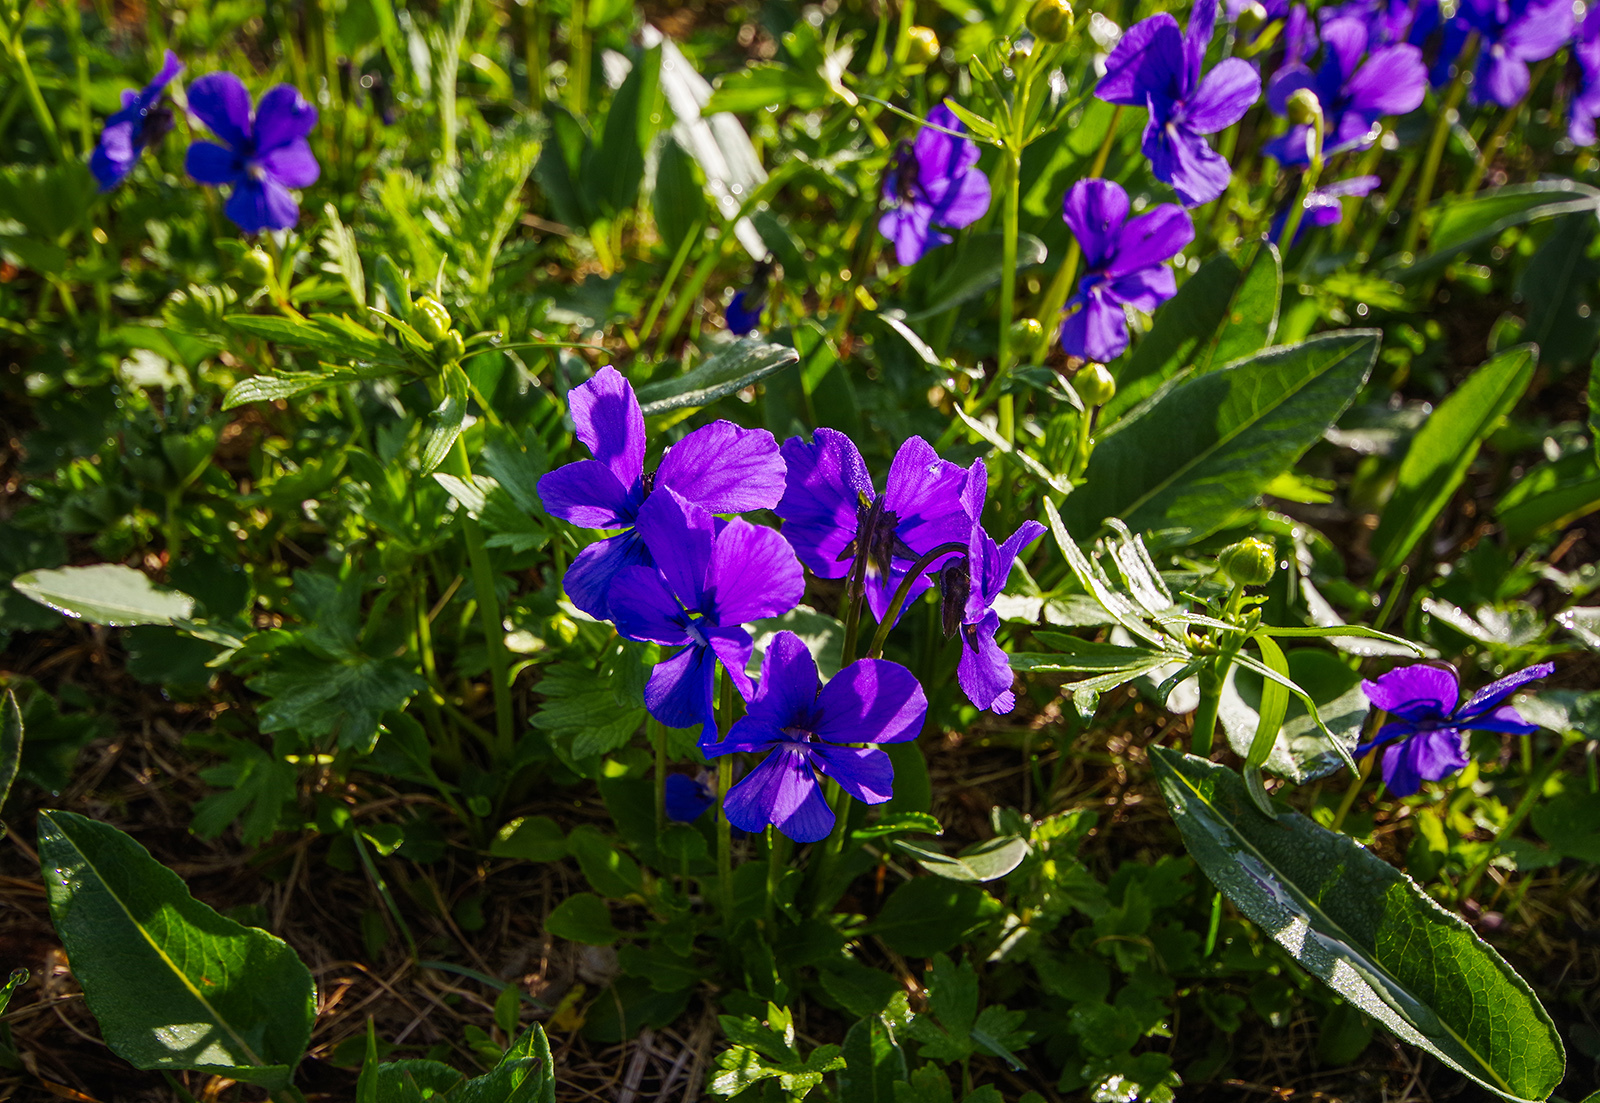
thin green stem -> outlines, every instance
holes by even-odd
[[[1475,32],[1469,39],[1457,61],[1458,73],[1447,91],[1444,103],[1439,106],[1435,123],[1415,195],[1402,250],[1414,255],[1421,238],[1423,215],[1431,198],[1437,174],[1451,128],[1457,119],[1457,110],[1470,83],[1478,46],[1478,37]]]
[[[656,830],[658,837],[667,829],[666,791],[667,769],[667,743],[665,727],[652,716],[647,718],[647,727],[655,755],[655,814]]]
[[[1315,187],[1323,167],[1324,119],[1319,109],[1315,116],[1313,129],[1308,133],[1308,166],[1301,179],[1279,240],[1285,259],[1293,247],[1303,219],[1306,201]]]
[[[1376,750],[1363,758],[1343,796],[1330,826],[1332,830],[1339,831],[1366,780],[1370,775],[1377,758]]]
[[[515,752],[514,721],[509,681],[509,661],[505,646],[503,621],[496,591],[494,572],[486,550],[483,533],[478,521],[463,514],[461,521],[482,629],[485,635],[496,715],[496,738],[492,751],[497,763],[507,765]],[[463,439],[458,435],[444,462],[450,473],[472,485],[472,474]]]
[[[1014,142],[1005,148],[1006,169],[1002,208],[1002,269],[999,304],[999,324],[995,386],[1001,386],[1012,368],[1010,344],[1014,307],[1019,229],[1019,202],[1021,146]],[[1000,398],[1000,433],[1009,446],[1015,444],[1014,395],[1002,394]]]
[[[1527,91],[1515,105],[1505,110],[1488,138],[1480,145],[1477,160],[1467,181],[1459,191],[1460,195],[1469,195],[1476,192],[1495,156],[1504,143],[1510,130],[1520,116],[1532,90],[1539,85],[1553,62],[1553,57],[1541,61],[1533,71]]]
[[[1093,449],[1092,424],[1095,407],[1086,406],[1080,415],[1074,451],[1068,469],[1068,477],[1073,480],[1081,478],[1088,464]]]
[[[1550,777],[1559,766],[1565,754],[1566,746],[1564,741],[1552,757],[1547,760],[1532,779],[1513,813],[1497,832],[1482,856],[1459,885],[1455,893],[1455,899],[1458,905],[1469,899],[1491,862],[1500,852],[1501,842],[1512,835],[1531,812]]]
[[[717,774],[717,814],[716,835],[719,908],[724,926],[731,930],[733,918],[732,851],[731,824],[726,815],[726,797],[733,784],[733,764],[731,755],[725,755],[718,759]],[[733,688],[732,680],[724,675],[721,708],[721,721],[724,732],[731,727],[733,706],[732,702]]]
[[[775,917],[776,901],[780,885],[787,868],[789,840],[773,826],[769,825],[766,830],[766,841],[768,849],[768,863],[765,908],[765,918],[770,928]]]
[[[64,152],[54,118],[42,95],[40,88],[34,76],[24,41],[25,14],[13,31],[10,41],[10,51],[14,57],[19,75],[29,102],[39,126],[58,161],[64,159]],[[24,14],[32,4],[24,4],[23,8]]]
[[[1191,753],[1202,758],[1208,757],[1212,750],[1223,680],[1218,670],[1218,659],[1211,659],[1199,672],[1200,699],[1194,715],[1191,737]]]
[[[878,625],[868,651],[868,658],[881,658],[889,631],[899,619],[901,612],[913,586],[933,562],[946,555],[966,553],[967,546],[959,542],[947,542],[920,557],[898,584],[884,618]]]
[[[871,526],[870,522],[857,530],[857,550],[847,582],[845,595],[846,607],[840,665],[841,669],[854,661],[856,657],[860,622],[865,593],[865,578],[869,556],[865,544],[869,535],[868,530]],[[871,515],[875,521],[878,512],[873,511]]]

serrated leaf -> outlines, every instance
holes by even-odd
[[[951,949],[968,936],[988,925],[1004,910],[998,901],[975,885],[933,877],[918,877],[903,884],[892,893],[866,932],[881,938],[890,947],[908,956],[925,957]]]
[[[188,595],[172,589],[159,589],[141,572],[121,564],[97,564],[86,566],[32,571],[17,576],[11,583],[18,592],[69,617],[109,626],[166,625],[189,618],[193,614],[194,600]]]
[[[283,940],[225,918],[192,897],[179,876],[156,861],[143,846],[114,828],[68,812],[46,811],[39,816],[39,853],[53,920],[105,1040],[118,1055],[140,1069],[198,1070],[276,1089],[286,1088],[308,1042],[316,1010],[316,992],[310,973]]]
[[[311,737],[337,735],[338,746],[368,753],[377,738],[380,716],[386,711],[401,711],[411,696],[427,687],[420,677],[397,659],[355,655],[332,662],[303,652],[289,652],[278,658],[271,670],[250,680],[249,686],[272,699],[259,706],[261,732],[296,731]]]
[[[638,389],[638,397],[646,418],[677,410],[707,405],[799,362],[799,354],[791,347],[765,343],[759,337],[751,336],[735,341],[720,349],[702,364],[679,377],[648,384]]]
[[[1191,854],[1221,892],[1309,971],[1398,1036],[1425,1049],[1495,1093],[1512,1100],[1544,1100],[1564,1076],[1564,1052],[1556,1029],[1526,983],[1459,918],[1443,910],[1410,879],[1344,835],[1326,830],[1298,813],[1285,812],[1270,821],[1254,807],[1238,774],[1194,756],[1154,746],[1149,751],[1161,788]]]

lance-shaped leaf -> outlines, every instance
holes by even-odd
[[[14,692],[8,689],[0,703],[0,806],[4,805],[19,769],[24,733],[21,711]],[[0,834],[5,829],[0,824]]]
[[[139,1069],[200,1070],[276,1089],[285,1088],[307,1045],[316,1011],[316,990],[309,972],[287,943],[263,931],[228,920],[190,895],[179,875],[158,863],[143,846],[113,827],[66,811],[45,811],[39,815],[39,853],[52,917],[86,999],[110,1048]]]
[[[193,598],[179,591],[157,589],[145,574],[120,563],[32,571],[18,576],[11,585],[22,594],[67,616],[109,626],[168,625],[191,616],[194,606]]]
[[[1270,820],[1255,807],[1239,774],[1194,756],[1155,746],[1149,750],[1162,791],[1191,854],[1221,892],[1308,970],[1400,1038],[1425,1049],[1495,1093],[1512,1100],[1545,1100],[1564,1077],[1564,1051],[1552,1021],[1525,982],[1458,917],[1443,910],[1405,875],[1342,834],[1326,830],[1298,813],[1285,812]]]
[[[748,337],[729,344],[714,354],[704,363],[679,377],[649,384],[638,388],[638,396],[645,416],[649,417],[685,408],[705,406],[798,362],[800,355],[791,347],[766,343],[755,337]]]

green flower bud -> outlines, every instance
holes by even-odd
[[[1260,2],[1251,2],[1243,7],[1235,17],[1235,25],[1240,32],[1249,34],[1253,32],[1270,20],[1270,14]]]
[[[1037,344],[1044,336],[1044,327],[1039,320],[1032,318],[1024,318],[1013,321],[1010,331],[1010,340],[1013,345],[1024,347]]]
[[[1091,363],[1079,370],[1072,380],[1073,388],[1088,407],[1097,407],[1105,405],[1114,397],[1117,388],[1113,376],[1103,364]]]
[[[1069,36],[1074,20],[1074,11],[1068,0],[1035,0],[1026,17],[1026,24],[1030,32],[1041,41],[1056,43],[1065,42]]]
[[[452,319],[446,307],[432,296],[422,296],[413,303],[413,323],[419,334],[428,341],[437,342],[444,338],[451,330]]]
[[[273,281],[275,267],[272,257],[262,247],[257,246],[244,253],[239,262],[238,275],[243,282],[252,287],[265,287]]]
[[[452,329],[434,342],[433,350],[436,357],[443,363],[458,361],[463,357],[465,351],[463,338],[458,331]]]
[[[908,49],[907,60],[909,64],[925,66],[935,61],[940,55],[940,42],[934,30],[923,25],[913,25],[908,32]]]
[[[1298,125],[1313,125],[1322,114],[1320,100],[1310,88],[1301,88],[1294,91],[1287,99],[1287,115],[1291,123]]]
[[[1272,577],[1277,567],[1277,556],[1275,547],[1271,542],[1255,537],[1250,537],[1222,549],[1218,557],[1219,567],[1236,583],[1246,586],[1258,586],[1266,584]]]

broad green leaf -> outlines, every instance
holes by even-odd
[[[1260,248],[1232,298],[1220,327],[1208,346],[1196,357],[1192,374],[1200,374],[1253,354],[1271,345],[1277,326],[1282,286],[1282,265],[1277,247],[1268,241]]]
[[[552,1054],[543,1027],[535,1022],[507,1051],[494,1069],[461,1085],[449,1097],[451,1103],[554,1103],[555,1079]]]
[[[1003,257],[1003,236],[997,232],[971,235],[951,248],[960,251],[954,254],[944,250],[932,251],[920,264],[937,264],[948,266],[927,295],[929,305],[907,315],[906,321],[917,321],[940,314],[983,294],[1000,283]],[[1017,243],[1017,267],[1019,272],[1044,263],[1048,252],[1043,242],[1029,234],[1020,234]]]
[[[1514,288],[1527,308],[1527,323],[1518,340],[1536,344],[1540,363],[1550,372],[1585,362],[1594,355],[1600,317],[1595,311],[1600,283],[1600,264],[1589,254],[1600,222],[1592,211],[1564,215],[1555,220],[1544,243],[1539,247],[1522,272]]]
[[[139,1069],[200,1070],[277,1089],[286,1087],[307,1045],[317,1008],[312,976],[287,944],[266,932],[226,919],[191,896],[179,876],[157,862],[142,845],[112,827],[66,811],[45,811],[39,815],[39,853],[52,916],[86,1000],[112,1050]]]
[[[427,687],[420,677],[399,659],[352,655],[331,661],[297,649],[279,655],[270,670],[250,680],[247,685],[272,699],[258,706],[261,732],[296,731],[311,737],[337,735],[338,746],[368,753],[377,738],[380,717],[385,711],[400,711],[411,696]]]
[[[566,839],[559,825],[548,816],[536,816],[515,818],[501,828],[489,848],[490,856],[522,859],[537,862],[558,861],[569,854]]]
[[[1173,661],[1183,661],[1188,655],[1145,647],[1127,646],[1087,640],[1056,632],[1041,631],[1033,634],[1035,639],[1057,651],[1036,653],[1015,653],[1010,656],[1013,668],[1040,672],[1105,673],[1147,669]]]
[[[652,206],[653,216],[662,241],[669,255],[674,255],[695,228],[706,224],[709,215],[702,173],[695,160],[673,136],[664,141],[656,174]]]
[[[1530,818],[1534,828],[1557,854],[1593,864],[1600,864],[1600,794],[1588,792],[1586,783],[1580,783],[1535,806]]]
[[[1480,367],[1435,409],[1414,437],[1400,465],[1397,488],[1384,509],[1371,543],[1371,554],[1377,563],[1377,574],[1382,578],[1398,568],[1432,525],[1461,482],[1484,440],[1513,408],[1531,380],[1537,361],[1536,349],[1524,346],[1501,352]]]
[[[948,855],[939,850],[900,840],[895,841],[894,846],[912,857],[924,868],[937,876],[957,881],[980,883],[999,879],[1014,870],[1032,851],[1027,840],[1015,835],[1006,835],[975,844],[954,855]]]
[[[423,475],[432,473],[444,460],[463,431],[468,410],[469,381],[458,364],[449,364],[443,372],[444,395],[438,407],[430,413],[425,424],[425,436],[420,470]]]
[[[568,851],[577,861],[586,878],[595,890],[607,897],[619,899],[640,892],[642,888],[642,873],[637,864],[621,850],[617,839],[607,835],[591,824],[583,824],[573,829],[567,840]]]
[[[23,718],[14,691],[7,689],[0,703],[0,808],[4,805],[19,770],[24,736]]]
[[[873,1015],[858,1022],[847,1033],[842,1050],[845,1067],[838,1072],[839,1103],[892,1103],[895,1083],[906,1078],[906,1063],[903,1051],[896,1045],[889,1029],[879,1016]]]
[[[327,370],[319,372],[289,372],[259,375],[242,380],[230,387],[224,398],[222,409],[228,410],[257,401],[274,401],[344,383],[383,377],[391,374],[388,370],[361,367],[335,368],[330,366]]]
[[[650,417],[690,407],[702,407],[799,362],[799,355],[793,348],[763,342],[757,337],[751,336],[730,343],[720,348],[701,365],[678,377],[648,384],[637,389],[644,416]]]
[[[1542,530],[1563,527],[1571,521],[1600,509],[1600,466],[1592,449],[1585,449],[1555,461],[1537,464],[1515,482],[1495,506],[1494,512],[1504,528],[1506,536],[1513,544],[1523,545]]]
[[[168,625],[191,616],[194,609],[194,599],[178,591],[157,588],[143,572],[121,564],[96,564],[87,566],[32,571],[17,576],[12,582],[13,587],[26,596],[67,616],[109,626],[150,625]]]
[[[986,926],[1004,912],[1000,902],[975,885],[936,877],[918,877],[900,885],[888,898],[875,921],[868,926],[867,932],[880,938],[891,948],[908,956],[923,957],[950,950],[965,938]]]
[[[1283,812],[1274,820],[1259,814],[1234,771],[1167,748],[1151,747],[1150,753],[1161,788],[1191,854],[1221,892],[1309,971],[1399,1037],[1425,1049],[1497,1094],[1512,1100],[1544,1100],[1561,1081],[1565,1066],[1563,1046],[1551,1021],[1525,982],[1458,917],[1442,909],[1405,875],[1342,834],[1326,830],[1298,813]]]
[[[620,940],[623,936],[612,923],[608,906],[604,900],[592,893],[580,892],[567,897],[551,911],[546,921],[546,931],[557,937],[584,944],[595,945],[610,945]]]
[[[1378,352],[1379,333],[1371,330],[1348,330],[1321,335],[1296,346],[1277,348],[1167,388],[1134,415],[1117,423],[1095,447],[1083,485],[1066,499],[1064,517],[1069,529],[1089,533],[1110,517],[1121,517],[1134,531],[1179,530],[1192,542],[1222,527],[1236,511],[1249,505],[1277,475],[1288,469],[1344,411],[1364,383]]]
[[[1309,714],[1304,703],[1285,687],[1259,677],[1255,671],[1234,669],[1225,682],[1219,714],[1231,746],[1243,758],[1247,758],[1260,724],[1260,702],[1266,687],[1273,685],[1289,695],[1284,722],[1261,765],[1273,773],[1297,784],[1326,776],[1346,767],[1359,740],[1370,706],[1360,687],[1361,677],[1332,652],[1318,648],[1301,648],[1285,652],[1287,677],[1306,692],[1316,707],[1321,726]],[[1335,746],[1323,726],[1341,746]]]
[[[1243,278],[1233,261],[1220,252],[1205,261],[1197,272],[1183,283],[1174,298],[1161,307],[1149,332],[1138,343],[1131,354],[1113,369],[1118,391],[1100,413],[1105,426],[1126,414],[1190,364],[1213,337],[1225,319]]]
[[[1569,179],[1552,179],[1482,191],[1470,197],[1452,196],[1439,200],[1430,210],[1429,254],[1409,263],[1405,255],[1392,256],[1382,264],[1397,280],[1414,281],[1435,271],[1459,254],[1492,240],[1508,228],[1562,215],[1587,212],[1592,215],[1600,206],[1600,189]]]
[[[876,822],[851,831],[851,840],[858,843],[895,834],[918,833],[941,835],[944,830],[935,817],[925,812],[896,812],[883,815]]]
[[[643,51],[612,98],[593,157],[583,164],[580,179],[592,198],[598,199],[602,212],[614,215],[631,209],[636,202],[645,171],[645,154],[663,117],[659,79],[661,51],[659,47]]]

